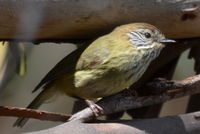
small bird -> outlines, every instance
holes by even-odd
[[[143,23],[133,23],[116,27],[112,32],[97,39],[90,44],[86,49],[80,48],[73,52],[68,56],[61,61],[46,75],[36,87],[33,91],[34,92],[43,86],[43,90],[32,102],[27,108],[35,109],[39,107],[44,101],[52,97],[55,93],[57,91],[61,92],[73,97],[81,98],[86,100],[93,100],[115,94],[123,90],[128,88],[137,81],[139,80],[149,65],[160,53],[160,51],[165,47],[164,43],[176,42],[174,40],[166,39],[159,29],[149,24]],[[26,122],[25,118],[20,118],[15,122],[14,126],[18,126],[22,127]],[[92,101],[87,102],[91,104]]]

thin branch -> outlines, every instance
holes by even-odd
[[[101,115],[105,115],[118,112],[120,111],[124,111],[129,109],[133,109],[143,107],[157,104],[165,102],[172,99],[179,98],[185,96],[194,94],[200,92],[200,75],[196,75],[180,81],[175,81],[159,80],[149,83],[149,89],[148,88],[145,90],[151,90],[152,88],[156,89],[160,89],[170,90],[168,91],[158,95],[154,95],[142,97],[136,97],[129,95],[124,91],[115,95],[104,98],[98,102],[97,103],[97,104],[104,109],[103,114],[99,114]],[[73,115],[71,119],[74,120],[80,120],[81,122],[85,122],[90,120],[94,118],[93,111],[89,108],[87,108]]]
[[[147,90],[156,89],[163,89],[168,90],[168,91],[158,95],[154,95],[142,97],[138,97],[132,96],[125,91],[109,97],[107,97],[96,103],[103,108],[104,112],[104,113],[100,115],[105,115],[121,111],[125,111],[125,110],[143,107],[157,104],[165,102],[169,100],[193,94],[200,92],[200,75],[195,75],[197,76],[190,77],[184,80],[180,81],[170,81],[162,79],[156,80],[152,82],[147,85]],[[33,118],[42,120],[61,121],[65,122],[69,119],[70,115],[60,114],[49,112],[44,111],[36,110],[21,108],[9,107],[1,106],[0,109],[0,116],[13,116],[18,117]],[[73,115],[71,119],[75,120],[79,120],[83,122],[91,120],[94,116],[92,110],[89,108],[87,108],[83,110],[74,115]]]
[[[4,106],[0,106],[0,116],[12,116],[17,117],[32,118],[41,120],[58,121],[66,122],[69,118],[71,115],[62,114],[58,113],[48,112],[46,111],[36,110],[24,108],[12,107]]]

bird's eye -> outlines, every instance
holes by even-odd
[[[151,34],[147,32],[145,33],[144,34],[146,38],[151,38]]]

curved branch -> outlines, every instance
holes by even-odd
[[[119,93],[115,95],[104,98],[96,103],[103,108],[104,112],[99,115],[105,115],[118,112],[120,111],[124,111],[129,109],[133,109],[143,107],[157,104],[165,102],[172,99],[179,98],[185,96],[194,94],[200,92],[200,75],[196,75],[180,81],[171,81],[160,79],[162,80],[157,80],[153,82],[149,83],[146,90],[151,90],[152,88],[157,90],[159,89],[163,91],[163,89],[168,90],[168,91],[161,94],[149,96],[142,97],[138,97],[130,96],[132,95],[126,93],[126,91]],[[81,122],[85,122],[90,120],[95,117],[94,116],[92,111],[89,107],[73,115],[71,119],[74,120],[80,120]]]

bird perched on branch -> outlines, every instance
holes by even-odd
[[[162,43],[175,42],[172,40],[166,39],[159,29],[149,24],[143,23],[133,23],[131,24],[123,25],[116,28],[110,33],[99,38],[92,42],[85,50],[80,48],[75,51],[61,61],[45,76],[35,89],[34,92],[42,86],[43,86],[43,90],[33,101],[28,107],[34,109],[38,108],[44,101],[52,97],[55,93],[57,91],[64,93],[70,96],[81,98],[88,100],[93,100],[102,97],[110,96],[123,90],[128,88],[138,80],[139,80],[151,62],[158,56],[165,45]],[[24,118],[17,120],[14,126],[23,126],[25,122]],[[92,104],[91,101],[86,101],[90,104]],[[98,109],[98,105],[94,107]]]

